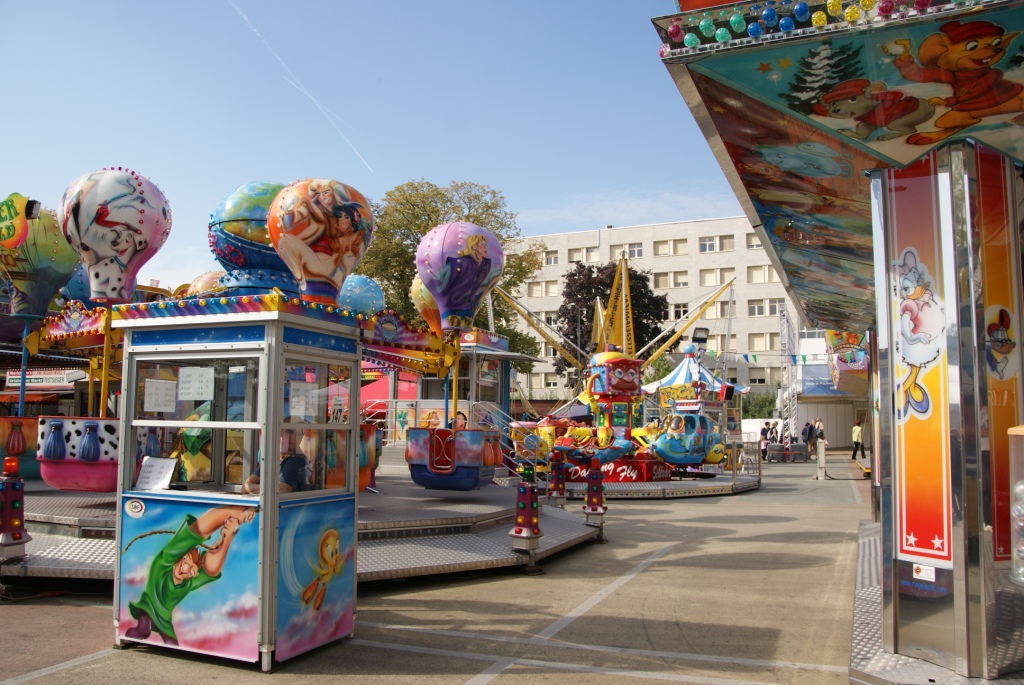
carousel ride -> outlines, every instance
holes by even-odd
[[[503,271],[504,256],[498,240],[487,230],[466,222],[438,225],[424,237],[417,254],[418,275],[411,294],[429,327],[415,328],[384,305],[383,291],[371,279],[351,273],[369,245],[374,228],[369,202],[353,188],[327,179],[306,179],[287,186],[267,182],[247,183],[225,197],[210,217],[208,244],[224,271],[206,273],[174,292],[134,287],[137,271],[162,245],[170,231],[170,210],[159,188],[137,173],[122,169],[102,169],[75,180],[64,194],[59,215],[15,194],[7,204],[20,203],[10,214],[28,218],[0,226],[5,260],[12,296],[12,320],[25,319],[24,358],[43,353],[81,359],[88,378],[88,410],[85,416],[46,416],[17,418],[36,422],[37,430],[21,430],[26,458],[33,442],[42,480],[61,490],[100,492],[116,491],[120,439],[118,419],[108,417],[111,386],[120,380],[121,334],[111,323],[113,319],[188,313],[194,310],[229,314],[259,305],[342,319],[362,329],[365,359],[379,368],[409,371],[421,377],[450,378],[450,407],[446,398],[443,424],[409,429],[406,455],[413,481],[427,488],[465,490],[490,483],[502,453],[498,428],[459,425],[458,377],[450,372],[458,366],[463,341],[507,351],[507,339],[471,326],[478,308]],[[182,459],[178,481],[202,480],[210,471],[210,431],[183,428],[172,435],[143,435],[129,455],[173,455]],[[369,486],[381,451],[375,423],[361,425],[359,489]],[[23,263],[22,254],[37,254],[36,243],[46,243],[45,264]],[[350,410],[347,392],[328,398],[340,415]],[[45,318],[47,306],[59,287],[65,305]],[[337,389],[360,379],[331,379]]]
[[[683,361],[665,377],[642,386],[642,372],[675,346],[700,316],[731,288],[731,280],[707,298],[654,353],[641,360],[644,350],[636,351],[631,325],[632,313],[628,282],[628,263],[621,257],[606,306],[596,302],[593,342],[604,348],[583,364],[554,335],[504,291],[497,291],[583,378],[583,386],[573,403],[587,409],[586,417],[568,418],[556,411],[537,422],[515,422],[511,431],[520,460],[527,469],[544,475],[553,461],[565,463],[564,476],[567,482],[586,483],[594,468],[599,468],[606,483],[655,483],[679,479],[702,479],[714,477],[720,470],[733,467],[741,452],[741,445],[729,441],[728,430],[738,430],[738,401],[749,389],[726,384],[701,363],[699,347],[689,342],[683,346]]]

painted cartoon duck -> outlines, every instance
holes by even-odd
[[[927,390],[920,382],[921,369],[936,360],[941,353],[945,328],[945,314],[941,303],[933,296],[926,266],[919,263],[915,248],[908,248],[904,251],[902,262],[896,265],[896,270],[899,305],[900,354],[903,361],[911,368],[908,376],[897,385],[897,418],[906,418],[911,410],[925,416],[930,410],[930,401]]]
[[[312,565],[314,575],[314,579],[304,590],[302,596],[303,604],[312,605],[313,610],[319,610],[323,604],[327,585],[334,576],[340,574],[344,566],[345,557],[341,553],[340,537],[335,529],[329,529],[322,535],[319,545],[319,565]]]

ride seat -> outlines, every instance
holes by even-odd
[[[452,431],[448,429],[434,429],[432,437],[430,442],[431,446],[431,451],[429,463],[430,470],[440,472],[445,472],[453,470],[454,466],[453,451],[454,453],[454,436]]]

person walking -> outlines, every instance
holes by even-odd
[[[801,432],[801,440],[804,444],[809,443],[810,439],[811,426],[810,422],[806,422]]]
[[[762,461],[767,461],[767,456],[769,436],[770,422],[766,421],[760,432],[760,445]]]
[[[853,453],[851,457],[852,460],[856,460],[858,450],[859,448],[862,458],[866,457],[862,442],[863,430],[861,426],[861,421],[857,420],[852,429]]]

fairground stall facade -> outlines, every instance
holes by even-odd
[[[1024,5],[1018,2],[962,2],[835,0],[820,3],[772,0],[736,5],[680,0],[680,14],[653,19],[662,41],[661,56],[808,326],[868,335],[867,351],[873,361],[875,477],[880,496],[881,570],[872,629],[892,664],[905,657],[964,676],[995,678],[1024,669],[1024,603],[1018,530],[1023,530],[1024,486],[1012,483],[1009,429],[1021,423],[1021,223],[1024,218],[1024,127]],[[881,683],[887,678],[860,671],[851,656],[851,679]]]

